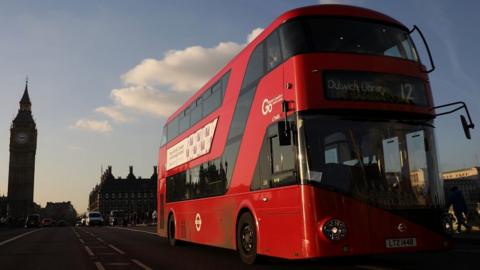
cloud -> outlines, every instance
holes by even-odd
[[[133,116],[127,115],[132,112],[143,113],[157,117],[167,117],[177,109],[183,102],[203,85],[220,69],[237,54],[251,41],[262,32],[263,28],[256,28],[247,35],[246,43],[226,42],[221,42],[212,47],[191,46],[181,50],[168,50],[161,59],[147,58],[121,76],[124,87],[113,89],[110,95],[113,105],[99,107],[95,110],[104,114],[111,118],[117,123],[125,123],[133,120]]]
[[[122,76],[123,81],[126,85],[145,86],[167,86],[176,91],[183,92],[189,92],[200,88],[206,81],[210,77],[223,66],[242,49],[242,45],[232,42],[222,42],[212,48],[206,48],[199,46],[195,46],[189,47],[183,50],[171,50],[167,52],[163,58],[159,60],[153,59],[146,59]]]
[[[82,147],[74,145],[68,145],[67,148],[68,150],[77,152],[81,151],[83,151],[86,150]]]
[[[167,117],[189,96],[184,93],[178,93],[174,91],[163,91],[147,86],[132,86],[118,89],[113,89],[111,93],[111,97],[115,103],[120,108],[133,110],[138,112],[145,113],[158,117],[160,116]]]
[[[247,43],[249,43],[255,39],[259,34],[263,32],[264,29],[262,28],[255,28],[247,37]]]
[[[105,114],[117,123],[125,123],[133,121],[133,118],[127,116],[122,112],[120,107],[118,106],[107,106],[103,107],[99,107],[94,111]]]
[[[99,133],[109,133],[113,130],[111,125],[106,121],[101,121],[85,119],[80,119],[73,125],[69,127],[72,129],[84,130]]]

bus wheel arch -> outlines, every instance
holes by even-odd
[[[254,264],[258,259],[258,241],[257,224],[256,219],[252,212],[249,208],[243,207],[239,212],[237,216],[236,229],[236,236],[235,238],[237,251],[242,261],[248,264]]]
[[[174,213],[171,210],[168,216],[167,231],[167,236],[168,242],[170,246],[175,246],[177,245],[177,241],[175,235],[176,230],[175,227],[176,225]]]

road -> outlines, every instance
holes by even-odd
[[[234,251],[191,244],[186,244],[173,248],[169,247],[166,240],[157,236],[152,232],[154,228],[144,227],[113,228],[107,227],[55,227],[36,229],[0,229],[0,269],[91,269],[95,270],[110,269],[220,269],[224,270],[245,269],[369,269],[373,270],[414,269],[443,269],[452,268],[456,270],[467,269],[478,269],[480,250],[478,243],[458,243],[453,250],[446,252],[434,252],[411,254],[389,255],[379,255],[366,257],[327,259],[311,261],[287,261],[275,259],[269,259],[259,265],[249,266],[243,264]]]

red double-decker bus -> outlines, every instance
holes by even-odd
[[[293,259],[444,249],[449,246],[442,217],[444,205],[443,187],[438,174],[433,121],[436,117],[426,68],[420,61],[408,29],[395,19],[369,9],[336,5],[321,5],[292,10],[281,15],[224,67],[212,79],[169,118],[164,129],[159,155],[158,216],[158,234],[167,237],[171,246],[181,240],[237,250],[244,262],[253,263],[259,255],[263,255]]]

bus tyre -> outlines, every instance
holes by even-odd
[[[242,261],[247,264],[253,264],[257,261],[258,257],[257,252],[257,243],[256,228],[253,216],[248,212],[244,212],[240,217],[237,227],[237,235],[236,239],[237,245],[237,250]]]
[[[175,234],[175,222],[173,216],[174,215],[170,215],[168,221],[167,233],[168,237],[168,242],[170,246],[174,246],[178,243],[176,243]]]

